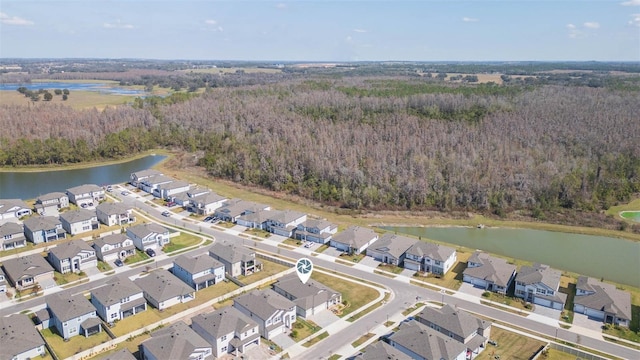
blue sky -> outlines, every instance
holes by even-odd
[[[0,57],[105,58],[319,61],[375,61],[388,60],[421,61],[561,60],[640,61],[640,0],[503,0],[458,1],[454,0],[376,1],[278,1],[132,0],[126,1],[84,0],[70,1],[48,0],[0,0]]]

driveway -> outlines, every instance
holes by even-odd
[[[561,318],[560,317],[561,311],[539,305],[534,305],[534,309],[533,313],[547,317],[557,321]]]
[[[90,267],[88,268],[83,270],[87,276],[88,277],[92,277],[90,276],[96,275],[101,273],[99,269],[96,267]]]
[[[597,332],[601,332],[603,324],[602,321],[598,320],[590,319],[587,315],[574,313],[573,324]]]
[[[295,341],[288,335],[290,331],[288,328],[286,333],[279,334],[275,336],[271,340],[277,344],[282,348],[285,349],[291,346],[295,345]]]
[[[285,240],[289,238],[287,237],[286,237],[274,234],[271,234],[271,235],[268,239],[275,242],[280,243],[281,243]]]
[[[475,287],[471,284],[463,282],[458,290],[460,292],[478,297],[481,297],[482,295],[486,290],[479,288]]]
[[[54,280],[52,279],[46,279],[39,282],[39,284],[42,289],[49,289],[58,286]]]
[[[320,327],[325,328],[334,323],[340,320],[340,318],[334,314],[329,310],[324,310],[309,317],[309,319],[319,325]]]
[[[365,256],[359,263],[359,264],[374,268],[377,268],[380,263],[380,262],[369,256]]]
[[[338,258],[343,252],[333,247],[330,247],[323,251],[322,254],[335,257]]]

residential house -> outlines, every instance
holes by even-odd
[[[61,221],[57,218],[52,216],[34,216],[23,221],[24,229],[24,233],[27,239],[36,245],[41,243],[54,241],[66,238],[66,232],[63,228]]]
[[[57,214],[59,210],[69,207],[69,198],[66,193],[58,192],[54,192],[46,194],[40,196],[36,199],[35,208],[37,213],[41,215],[52,214]]]
[[[522,266],[515,279],[516,283],[515,290],[515,296],[522,298],[526,301],[539,305],[559,310],[563,310],[567,295],[559,292],[561,272],[551,268],[547,265],[537,263],[532,266]]]
[[[236,246],[235,244],[223,243],[215,243],[209,250],[209,255],[223,264],[225,268],[226,273],[233,277],[236,277],[241,275],[246,276],[250,275],[262,269],[262,263],[257,260],[255,252],[242,246]]]
[[[513,281],[516,273],[516,266],[508,263],[504,259],[491,256],[487,253],[480,251],[475,251],[470,257],[467,262],[467,267],[463,272],[463,281],[472,284],[472,285],[486,290],[505,294]]]
[[[351,254],[359,254],[366,250],[369,246],[378,240],[378,234],[371,229],[357,226],[352,226],[333,236],[330,242],[330,246],[335,248],[338,250]]]
[[[216,284],[225,279],[225,268],[222,263],[206,254],[203,254],[193,257],[182,255],[174,260],[173,265],[172,273],[197,291]]]
[[[6,293],[6,277],[1,267],[0,269],[0,294],[2,294]]]
[[[190,188],[190,184],[187,182],[179,180],[176,180],[171,182],[159,185],[154,189],[153,194],[155,196],[167,200],[169,200],[173,195],[188,191]]]
[[[23,201],[19,199],[0,199],[0,220],[15,219],[19,219],[25,216],[31,215],[32,213],[31,209],[28,208],[27,204]]]
[[[169,243],[169,230],[158,224],[154,223],[146,223],[129,227],[126,231],[127,236],[132,239],[136,248],[143,251],[150,248],[153,249],[161,248]]]
[[[96,309],[82,294],[72,295],[69,293],[56,293],[46,297],[47,307],[51,316],[50,323],[65,340],[77,335],[83,335],[87,337],[102,331],[102,327],[100,319],[98,318]]]
[[[131,316],[146,310],[147,306],[143,291],[132,281],[125,277],[118,277],[116,276],[109,279],[105,285],[91,290],[91,302],[96,309],[99,316],[105,321],[109,323]]]
[[[474,357],[485,349],[487,342],[490,337],[492,323],[486,320],[481,319],[466,312],[458,310],[450,305],[446,305],[439,309],[426,306],[418,315],[414,316],[418,322],[427,326],[465,345],[469,354]]]
[[[277,293],[292,301],[296,306],[296,314],[301,317],[306,318],[309,316],[314,315],[324,310],[327,310],[341,303],[342,297],[340,293],[310,278],[306,283],[302,283],[296,274],[291,274],[283,277],[273,284],[273,290]]]
[[[34,315],[33,322],[36,324],[36,328],[39,330],[46,329],[50,328],[51,324],[51,317],[48,308],[45,307],[35,312]]]
[[[260,335],[269,340],[275,336],[284,333],[287,328],[291,329],[296,319],[296,305],[291,301],[281,295],[270,289],[263,290],[254,290],[238,297],[234,299],[233,307],[258,323]]]
[[[383,341],[378,341],[369,345],[359,354],[354,357],[354,360],[412,360],[412,357],[406,354],[395,348]]]
[[[5,260],[3,262],[4,272],[8,280],[16,289],[21,291],[32,287],[43,282],[53,282],[54,270],[52,266],[39,254],[33,254]]]
[[[187,191],[175,194],[171,196],[170,201],[172,201],[188,210],[188,207],[192,205],[196,198],[211,193],[210,189],[198,186],[194,186]],[[190,211],[195,212],[195,211],[190,210]]]
[[[248,317],[233,307],[225,307],[214,312],[205,314],[199,314],[191,319],[192,323],[191,326],[194,331],[209,343],[212,347],[214,357],[218,358],[226,354],[233,354],[238,357],[238,353],[244,353],[250,347],[254,345],[260,346],[260,335],[258,323]]]
[[[156,331],[152,332],[150,338],[142,342],[139,346],[139,350],[142,360],[201,360],[212,359],[212,349],[210,344],[182,321],[180,321],[169,326]]]
[[[179,303],[184,303],[195,299],[195,291],[167,270],[161,269],[152,272],[147,275],[134,280],[135,284],[139,286],[143,291],[145,299],[153,306],[160,310],[162,310]]]
[[[60,244],[50,249],[47,257],[52,266],[59,272],[63,274],[71,272],[76,272],[85,271],[89,269],[97,267],[97,262],[96,251],[86,242],[82,240],[74,240]]]
[[[214,215],[223,221],[235,223],[239,217],[248,214],[257,212],[263,210],[269,210],[272,208],[270,206],[249,201],[238,199],[230,199],[226,204],[219,208],[215,210]]]
[[[367,249],[367,255],[381,262],[397,266],[402,266],[406,255],[407,250],[417,243],[419,240],[403,236],[390,233],[386,233],[373,245]]]
[[[163,175],[160,171],[149,169],[140,171],[136,172],[130,174],[130,178],[129,183],[135,187],[140,188],[141,188],[141,183],[142,181],[154,176]]]
[[[298,225],[294,231],[294,238],[303,241],[309,241],[324,244],[328,243],[337,231],[337,225],[336,225],[325,220],[309,219]]]
[[[71,235],[75,235],[99,229],[100,225],[97,219],[96,211],[83,209],[78,209],[65,212],[59,215],[64,230]]]
[[[97,360],[137,360],[136,357],[127,349],[125,348],[121,350],[114,353],[111,353],[102,357],[97,358]]]
[[[128,238],[125,234],[113,234],[103,237],[101,237],[95,240],[92,246],[96,253],[97,258],[102,261],[113,261],[117,259],[124,259],[135,254],[135,247],[132,239]]]
[[[80,207],[93,206],[104,200],[105,200],[105,190],[99,186],[94,184],[87,184],[75,187],[67,189],[67,193],[70,202]]]
[[[20,248],[26,246],[26,238],[25,238],[23,226],[12,222],[8,222],[0,225],[0,250],[11,250],[16,248]]]
[[[610,284],[585,276],[579,276],[576,287],[576,295],[574,298],[574,312],[586,315],[590,318],[609,324],[613,324],[628,327],[632,319],[631,300],[631,296],[628,292],[617,289],[615,285]]]
[[[465,360],[472,357],[467,357],[467,349],[465,345],[429,327],[414,320],[400,324],[398,330],[387,338],[390,345],[407,355],[416,360]]]
[[[160,175],[153,175],[155,176],[150,176],[140,181],[138,187],[144,191],[150,194],[154,194],[154,191],[160,186],[168,184],[177,180],[168,176]]]
[[[119,226],[130,224],[135,222],[137,220],[133,214],[133,207],[122,203],[114,203],[104,202],[96,207],[96,215],[98,220],[107,226],[121,225]]]
[[[295,229],[301,224],[307,220],[307,214],[290,210],[286,210],[284,211],[274,211],[270,213],[266,225],[266,230],[277,235],[289,237],[292,237]]]
[[[237,225],[264,230],[267,231],[267,226],[270,216],[276,211],[270,210],[259,210],[259,211],[248,213],[237,217],[236,221]]]
[[[456,250],[454,248],[420,240],[413,244],[406,252],[404,262],[404,267],[411,270],[419,271],[441,275],[447,273],[456,262],[457,260]]]
[[[27,360],[34,359],[46,356],[45,343],[42,337],[34,326],[30,318],[24,314],[14,314],[7,317],[0,317],[0,359],[15,360]]]
[[[199,215],[210,215],[215,213],[216,209],[222,207],[227,200],[226,198],[217,194],[213,192],[209,192],[198,196],[193,196],[190,198],[190,202],[186,209]]]

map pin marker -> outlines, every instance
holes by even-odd
[[[313,265],[311,261],[307,258],[302,258],[297,261],[296,266],[297,274],[302,283],[305,284],[309,279],[313,270]]]

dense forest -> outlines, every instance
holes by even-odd
[[[640,95],[634,86],[618,86],[622,81],[599,76],[601,87],[582,83],[558,85],[556,81],[507,82],[503,85],[491,84],[445,83],[432,76],[326,76],[322,74],[300,76],[288,75],[269,80],[262,76],[241,85],[232,80],[207,89],[204,94],[177,93],[169,97],[138,99],[131,106],[79,111],[60,105],[30,107],[0,106],[0,166],[76,162],[102,158],[116,158],[159,146],[201,154],[198,162],[214,177],[295,194],[323,203],[353,209],[409,209],[474,210],[500,215],[523,208],[540,218],[548,210],[569,209],[596,211],[623,202],[640,192]]]

